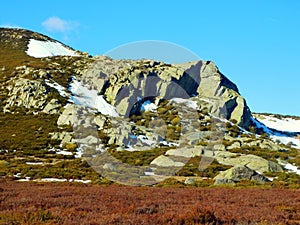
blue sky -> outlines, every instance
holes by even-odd
[[[160,0],[147,1],[143,0],[112,1],[71,1],[67,0],[35,1],[10,0],[1,2],[0,26],[15,26],[29,29],[46,34],[71,46],[76,49],[89,52],[91,54],[103,54],[123,44],[145,40],[158,40],[172,42],[191,50],[202,59],[214,61],[222,72],[238,86],[241,93],[246,99],[252,111],[257,112],[266,112],[296,115],[300,115],[300,96],[299,92],[300,76],[300,71],[298,67],[300,63],[300,1],[296,0],[227,0],[192,0],[188,1]]]

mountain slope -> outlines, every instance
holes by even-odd
[[[237,86],[223,75],[212,61],[197,61],[174,65],[152,60],[114,60],[105,56],[91,57],[41,34],[21,29],[0,29],[0,116],[1,131],[0,150],[2,175],[26,179],[58,178],[65,179],[83,179],[95,182],[106,182],[104,177],[117,182],[128,184],[128,177],[132,184],[153,184],[172,175],[214,178],[216,184],[237,183],[243,178],[259,183],[268,182],[274,179],[295,182],[300,164],[298,146],[285,145],[272,136],[295,139],[296,134],[277,131],[268,128],[253,118],[244,98],[240,95]],[[291,169],[296,173],[290,173],[285,168]]]

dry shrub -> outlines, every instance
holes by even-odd
[[[160,224],[184,224],[271,224],[299,224],[300,218],[300,190],[285,189],[241,188],[193,188],[155,187],[133,187],[117,185],[105,186],[64,183],[21,183],[6,180],[0,183],[0,224],[119,224],[143,224],[147,225]]]

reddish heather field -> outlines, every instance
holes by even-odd
[[[122,186],[116,185],[106,186],[63,183],[22,183],[10,181],[1,181],[0,186],[0,224],[82,224],[152,224],[259,224],[300,224],[300,190],[282,189],[238,188],[204,188],[136,187]]]

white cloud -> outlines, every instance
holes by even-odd
[[[53,32],[58,32],[65,33],[71,30],[77,29],[76,28],[80,25],[76,22],[72,21],[67,21],[62,19],[58,17],[49,17],[51,18],[46,19],[42,24],[44,28],[48,31]]]

